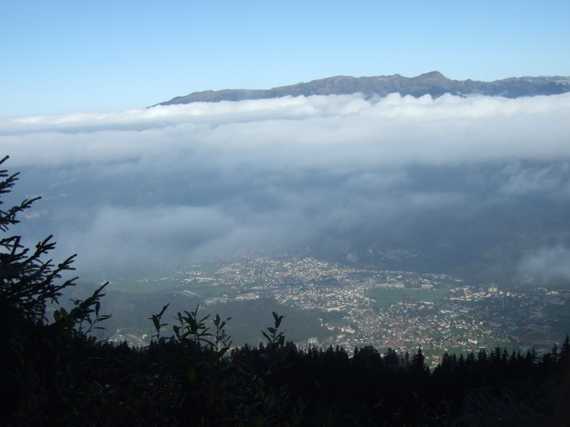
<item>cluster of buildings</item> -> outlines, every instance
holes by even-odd
[[[403,352],[415,352],[419,346],[434,365],[444,352],[467,352],[499,346],[515,349],[524,349],[533,344],[548,346],[563,337],[548,313],[551,308],[570,307],[570,292],[535,289],[501,290],[497,286],[473,287],[465,286],[461,280],[445,274],[431,274],[358,268],[327,262],[310,257],[298,258],[277,258],[251,257],[204,271],[197,269],[182,274],[178,281],[182,292],[190,296],[202,296],[205,305],[264,299],[271,299],[282,305],[310,311],[319,318],[323,334],[306,338],[300,345],[343,346],[349,351],[358,346],[372,345],[381,350],[390,348]]]

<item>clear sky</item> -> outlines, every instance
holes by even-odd
[[[230,88],[262,88],[336,75],[418,74],[437,69],[452,78],[490,80],[509,76],[532,75],[570,75],[570,0],[395,1],[367,0],[338,1],[330,0],[281,1],[213,0],[51,0],[0,0],[0,112],[0,116],[62,113],[80,111],[111,111],[145,106],[196,90]]]

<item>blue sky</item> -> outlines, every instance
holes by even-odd
[[[286,84],[339,74],[358,75],[394,74],[413,75],[436,69],[455,79],[471,78],[487,80],[517,75],[570,75],[570,0],[514,1],[349,1],[212,1],[176,0],[153,1],[1,0],[0,5],[0,72],[1,116],[65,113],[79,111],[113,111],[144,106],[197,90],[237,87],[258,88]]]

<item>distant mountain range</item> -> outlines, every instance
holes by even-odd
[[[549,77],[520,77],[503,79],[490,82],[470,80],[451,80],[438,71],[433,71],[414,77],[405,77],[398,74],[386,76],[353,77],[349,76],[336,76],[297,84],[266,89],[228,89],[215,91],[211,90],[196,92],[183,96],[176,97],[156,105],[186,104],[196,102],[238,101],[275,98],[287,96],[336,95],[360,93],[368,98],[385,96],[391,93],[397,93],[416,97],[427,95],[437,97],[447,93],[458,95],[477,95],[500,96],[510,98],[515,98],[524,96],[551,95],[570,92],[570,77],[553,76]]]

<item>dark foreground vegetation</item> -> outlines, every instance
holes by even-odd
[[[77,300],[65,309],[59,302],[65,290],[75,285],[75,279],[64,279],[72,268],[73,257],[58,264],[50,261],[48,256],[54,245],[50,237],[29,250],[24,246],[20,237],[9,235],[9,229],[35,200],[27,200],[14,207],[0,210],[0,321],[3,334],[0,346],[1,402],[0,425],[51,425],[248,426],[388,426],[442,425],[465,426],[570,426],[570,346],[567,338],[561,348],[544,355],[512,353],[499,349],[467,355],[444,355],[441,364],[433,370],[428,370],[421,352],[402,355],[389,350],[383,355],[371,347],[357,348],[351,358],[343,348],[301,349],[288,342],[281,330],[283,318],[274,313],[272,324],[261,332],[264,343],[254,347],[233,348],[225,329],[228,319],[204,316],[196,309],[178,314],[175,324],[165,324],[166,307],[149,317],[156,333],[150,346],[139,349],[98,341],[91,334],[108,317],[100,311],[105,284],[84,300]],[[0,194],[9,193],[18,178],[4,170],[0,172]]]

